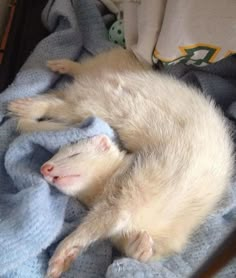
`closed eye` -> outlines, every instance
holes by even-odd
[[[81,153],[76,153],[74,154],[69,156],[68,158],[71,158],[79,155]]]
[[[78,141],[73,141],[75,142],[71,142],[70,145],[74,145],[78,143]]]

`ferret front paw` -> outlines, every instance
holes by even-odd
[[[49,262],[46,278],[59,278],[63,272],[67,271],[71,265],[78,255],[80,250],[80,248],[76,246],[72,246],[70,242],[66,240],[65,239],[65,243],[64,240],[57,248],[55,252]]]
[[[140,232],[130,239],[125,251],[127,256],[133,258],[142,262],[147,262],[154,254],[154,242],[151,237],[147,232]]]
[[[50,70],[54,72],[57,72],[62,74],[66,74],[70,72],[71,70],[71,68],[73,64],[73,62],[67,59],[61,59],[59,60],[49,60],[47,63],[47,65]]]
[[[26,98],[22,99],[18,99],[9,103],[8,108],[7,107],[9,115],[14,116],[25,118],[33,119],[37,119],[41,117],[44,112],[44,105],[40,102],[31,98]]]

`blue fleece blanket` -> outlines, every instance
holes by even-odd
[[[15,130],[16,122],[6,116],[6,105],[8,101],[21,97],[29,97],[47,91],[50,87],[57,86],[67,81],[63,78],[57,82],[59,76],[49,71],[45,66],[46,60],[60,58],[81,59],[89,55],[94,55],[113,46],[107,39],[107,33],[100,15],[93,0],[50,0],[44,10],[42,18],[45,24],[52,34],[39,43],[20,71],[12,85],[0,95],[0,277],[7,278],[40,278],[44,277],[48,261],[59,240],[75,228],[80,222],[86,211],[77,201],[68,198],[47,184],[39,172],[40,165],[50,157],[61,146],[72,141],[103,133],[114,139],[113,130],[104,122],[96,118],[88,119],[82,126],[58,132],[46,132],[27,134],[19,136]],[[235,222],[235,211],[236,191],[233,185],[219,208],[209,217],[205,223],[195,234],[183,253],[158,262],[143,264],[131,259],[116,259],[112,264],[112,249],[110,243],[106,241],[97,243],[90,248],[76,260],[72,267],[63,277],[97,278],[105,276],[109,278],[142,277],[166,277],[170,278],[187,277],[213,249],[227,233]],[[235,264],[231,264],[219,277],[235,278]]]
[[[86,210],[76,201],[68,198],[50,187],[40,175],[39,171],[40,165],[55,153],[59,147],[67,143],[98,134],[104,133],[111,137],[113,136],[113,131],[107,124],[96,118],[89,119],[81,127],[69,129],[63,132],[36,133],[19,136],[15,131],[16,121],[6,118],[6,103],[12,99],[32,96],[47,91],[57,80],[59,76],[46,69],[46,60],[64,57],[74,59],[96,54],[113,46],[106,40],[106,30],[101,16],[98,11],[94,2],[85,0],[75,1],[59,0],[57,1],[50,1],[44,10],[43,21],[52,34],[39,43],[20,71],[12,85],[0,95],[0,118],[1,122],[0,129],[0,207],[0,277],[22,277],[27,278],[44,277],[49,257],[56,245],[51,243],[56,242],[70,232],[77,225]],[[82,277],[104,277],[107,268],[111,261],[111,246],[106,242],[102,242],[82,256],[78,260],[66,277],[76,277],[79,271]],[[66,80],[62,80],[56,84],[60,86]]]

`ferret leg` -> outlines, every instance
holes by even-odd
[[[44,131],[56,131],[65,129],[65,128],[69,126],[64,123],[49,121],[50,120],[44,121],[40,121],[29,119],[23,118],[19,118],[17,125],[17,130],[21,132],[25,132]]]
[[[55,109],[59,106],[63,105],[64,102],[52,94],[45,94],[45,95],[29,98],[18,99],[13,101],[9,103],[8,107],[9,115],[13,115],[13,116],[36,120],[42,118],[46,117]]]
[[[112,242],[114,243],[118,250],[119,250],[127,256],[133,258],[142,262],[146,262],[153,257],[154,253],[155,253],[154,246],[154,242],[150,235],[147,232],[144,231],[140,232],[132,232],[128,234],[119,236],[112,238]]]
[[[28,131],[51,130],[60,130],[66,127],[72,121],[69,115],[71,114],[71,110],[68,106],[68,104],[61,99],[57,97],[55,93],[53,94],[47,94],[39,96],[32,98],[19,99],[12,102],[8,105],[9,114],[18,117],[18,130],[28,132]],[[40,119],[46,119],[42,121],[37,121]]]
[[[55,72],[57,72],[61,74],[67,74],[73,76],[79,75],[81,71],[81,64],[77,62],[72,61],[72,60],[65,59],[61,59],[59,60],[49,60],[47,63],[48,68],[52,71]]]
[[[129,215],[128,211],[122,211],[115,205],[112,206],[104,201],[103,203],[98,203],[88,214],[85,218],[82,224],[71,234],[62,241],[57,248],[49,263],[47,277],[56,278],[60,276],[62,272],[66,271],[75,258],[86,248],[92,243],[97,240],[107,238],[112,235],[116,233],[120,233],[127,225],[129,221]]]

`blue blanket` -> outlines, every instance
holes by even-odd
[[[102,19],[93,0],[50,0],[44,10],[42,18],[44,23],[52,34],[39,43],[20,71],[12,85],[0,95],[0,238],[0,277],[7,278],[40,278],[44,277],[48,261],[59,240],[74,229],[80,222],[86,211],[83,206],[76,201],[68,198],[47,184],[39,172],[40,165],[56,152],[60,146],[73,141],[103,133],[114,139],[113,130],[104,122],[96,118],[89,119],[81,126],[58,132],[44,132],[20,135],[15,131],[16,123],[14,119],[8,119],[6,112],[6,104],[11,100],[22,97],[29,97],[46,91],[53,86],[59,86],[68,80],[64,77],[59,80],[57,75],[47,70],[45,64],[48,59],[64,58],[81,59],[89,55],[95,55],[114,46],[107,39],[107,33]],[[214,212],[194,235],[184,252],[161,261],[143,264],[131,259],[116,259],[112,264],[112,249],[109,241],[99,242],[94,245],[78,258],[71,268],[63,277],[97,278],[105,276],[109,278],[114,277],[166,277],[170,278],[187,277],[213,249],[227,233],[235,222],[235,213],[236,191],[233,185],[219,208]],[[232,263],[219,277],[235,278],[235,263]]]
[[[71,199],[68,203],[68,198],[50,187],[42,178],[39,172],[40,165],[55,153],[59,147],[67,143],[98,134],[104,133],[111,137],[113,136],[113,131],[107,124],[98,119],[90,119],[81,127],[69,129],[63,132],[54,133],[54,132],[28,134],[20,136],[15,132],[16,124],[15,120],[6,118],[6,103],[14,98],[34,96],[49,89],[58,80],[58,75],[51,72],[45,66],[47,60],[65,57],[73,59],[94,55],[113,46],[106,40],[106,30],[101,17],[93,1],[82,0],[76,1],[59,0],[57,1],[50,1],[44,10],[43,17],[43,22],[53,33],[40,42],[15,79],[14,83],[4,92],[0,96],[0,134],[1,138],[0,143],[0,265],[0,277],[31,277],[44,277],[49,257],[56,246],[51,244],[57,241],[73,230],[85,213],[85,209],[76,201]],[[72,271],[80,272],[82,277],[92,277],[90,273],[98,277],[104,277],[107,268],[111,261],[111,245],[104,241],[79,258],[75,265],[65,277],[74,277],[78,276]],[[66,80],[62,80],[56,84],[60,86]]]

